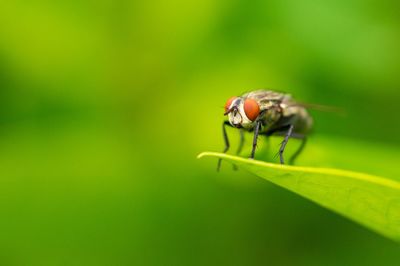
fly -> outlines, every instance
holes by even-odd
[[[291,164],[301,152],[305,146],[307,134],[311,131],[313,120],[306,109],[306,105],[296,102],[290,95],[269,90],[256,90],[237,97],[232,97],[226,102],[224,115],[229,119],[223,123],[223,134],[225,145],[224,154],[228,151],[230,146],[226,128],[227,125],[239,129],[241,136],[237,154],[241,153],[244,141],[244,131],[254,132],[252,147],[250,158],[254,159],[257,145],[258,135],[264,135],[268,136],[275,135],[284,137],[279,150],[280,163],[284,164],[285,160],[283,155],[289,138],[296,138],[302,141],[300,146],[290,159]],[[221,158],[218,163],[218,171],[221,164]]]

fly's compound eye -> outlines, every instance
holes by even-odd
[[[255,121],[258,116],[260,112],[260,108],[257,102],[253,99],[246,99],[244,102],[244,111],[249,120],[254,121]]]
[[[237,97],[235,96],[230,98],[229,98],[225,105],[225,111],[226,113],[229,109],[232,103]]]

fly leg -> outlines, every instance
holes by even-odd
[[[262,122],[261,120],[257,120],[254,131],[254,136],[253,141],[252,150],[250,158],[253,159],[254,159],[255,155],[255,151],[257,146],[257,142],[260,128],[261,128]]]
[[[245,138],[244,140],[244,131],[241,127],[240,132],[240,138],[239,145],[237,150],[236,155],[239,156],[243,148]]]
[[[282,164],[284,164],[283,152],[284,152],[286,145],[288,141],[292,134],[293,128],[294,127],[293,125],[289,125],[287,132],[286,132],[284,140],[282,141],[280,149],[279,148],[280,162]]]
[[[239,145],[237,151],[236,150],[236,155],[239,156],[243,148],[244,142],[244,130],[242,128],[238,131],[240,132],[240,136]],[[233,170],[238,170],[238,168],[234,163],[233,166]]]
[[[223,153],[225,153],[229,150],[230,146],[230,145],[226,129],[226,125],[231,126],[229,122],[228,121],[224,121],[222,125],[223,137],[225,145],[225,147],[223,151]],[[217,171],[219,171],[221,166],[222,160],[223,159],[219,159],[218,162],[217,167]]]
[[[295,160],[300,154],[306,145],[307,139],[305,135],[294,132],[292,132],[290,136],[290,138],[298,139],[301,140],[301,143],[299,147],[289,160],[289,164],[293,164]],[[276,131],[278,130],[271,132],[266,136],[269,136],[273,134],[276,135],[281,136],[285,136],[286,138],[287,132],[285,131]],[[285,140],[280,144],[282,145]],[[279,152],[275,155],[278,156]],[[288,126],[283,128],[287,128],[288,130]],[[284,129],[282,128],[278,129],[280,130]]]
[[[305,135],[293,133],[292,136],[294,138],[300,139],[301,141],[301,143],[299,147],[296,152],[292,155],[289,161],[289,164],[293,165],[295,160],[300,153],[301,153],[305,146],[307,141],[307,137],[306,139]]]

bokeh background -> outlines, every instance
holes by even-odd
[[[136,1],[117,0],[79,1],[14,1],[0,2],[0,265],[15,265],[398,265],[400,258],[399,245],[289,192],[242,171],[233,171],[229,164],[223,164],[221,173],[217,173],[215,159],[196,160],[196,155],[204,150],[220,151],[223,147],[221,132],[223,106],[228,98],[256,88],[270,88],[291,93],[300,101],[342,107],[347,115],[311,111],[315,120],[315,130],[297,164],[302,165],[344,168],[398,178],[400,134],[399,120],[400,84],[400,2],[392,0],[310,1],[278,0],[188,1],[174,0]],[[261,150],[275,151],[277,145],[261,140],[258,159],[269,159]],[[238,137],[233,128],[229,132],[234,146]],[[299,144],[292,140],[287,146],[292,149]]]

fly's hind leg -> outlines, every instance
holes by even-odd
[[[288,125],[286,133],[285,131],[275,131],[271,133],[271,135],[273,134],[283,136],[286,138],[282,141],[280,149],[277,155],[279,154],[280,156],[280,161],[282,165],[284,162],[283,157],[283,153],[284,151],[289,138],[292,138],[301,140],[301,143],[299,147],[289,160],[289,164],[293,164],[295,160],[302,151],[306,145],[307,139],[305,135],[294,132],[293,133],[293,129],[294,128],[290,129],[291,126],[289,126]]]
[[[306,136],[302,134],[293,133],[292,136],[292,138],[296,138],[301,140],[301,143],[299,147],[296,151],[291,157],[289,161],[289,164],[293,165],[295,160],[300,154],[304,148],[306,144],[307,140]]]
[[[294,127],[293,125],[289,125],[288,129],[285,135],[285,137],[281,144],[281,146],[279,150],[280,162],[282,164],[284,164],[284,160],[283,155],[286,145],[288,142],[288,141],[292,134],[293,128]]]

